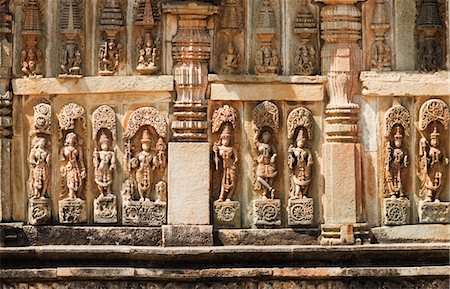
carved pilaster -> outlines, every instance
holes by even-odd
[[[64,0],[60,2],[60,21],[59,25],[61,38],[60,63],[60,71],[59,78],[78,78],[82,76],[83,56],[83,28],[84,0]]]
[[[198,3],[194,5],[187,3],[180,2],[177,4],[167,4],[163,6],[163,12],[177,15],[178,21],[177,34],[172,38],[174,64],[173,71],[175,79],[176,97],[173,114],[174,118],[172,122],[173,136],[175,140],[184,141],[204,141],[207,137],[207,112],[206,97],[208,70],[208,65],[210,57],[211,45],[211,38],[207,29],[207,21],[210,16],[215,14],[219,11],[218,7],[208,3]]]

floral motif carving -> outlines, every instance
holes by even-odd
[[[111,107],[106,105],[102,105],[95,110],[92,115],[92,121],[93,137],[97,136],[98,132],[103,128],[108,130],[111,132],[113,140],[117,139],[116,138],[116,116],[114,111]]]
[[[74,103],[70,103],[68,104],[63,106],[60,112],[57,117],[58,117],[59,124],[60,128],[61,131],[68,130],[73,130],[75,127],[75,122],[78,118],[82,123],[83,128],[86,128],[86,116],[85,109],[81,106],[78,104]]]
[[[290,226],[307,225],[311,225],[313,221],[314,213],[314,206],[312,198],[304,198],[302,199],[290,199],[288,202],[288,225]]]
[[[444,129],[448,129],[449,121],[450,117],[448,105],[443,100],[437,99],[433,99],[427,101],[421,106],[419,114],[419,130],[424,131],[430,124],[434,122],[438,122],[443,125]]]
[[[124,134],[124,138],[129,139],[133,138],[137,131],[143,126],[147,125],[152,126],[160,137],[165,138],[167,131],[167,123],[165,118],[159,111],[152,107],[143,107],[139,108],[132,113],[127,124],[127,128]]]
[[[46,103],[40,103],[34,106],[34,127],[36,131],[36,132],[50,135],[51,133],[51,116],[52,112],[51,105],[50,105]]]
[[[397,125],[401,125],[406,136],[410,136],[411,118],[408,110],[401,105],[395,105],[387,110],[384,117],[385,121],[384,135],[387,137],[391,134],[393,128]]]
[[[270,127],[274,132],[278,132],[279,128],[279,111],[277,106],[273,103],[269,101],[264,101],[255,107],[253,114],[253,123],[256,130],[260,130],[264,127]]]

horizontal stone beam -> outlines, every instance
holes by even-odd
[[[87,77],[72,79],[48,78],[38,78],[16,79],[12,80],[14,94],[19,95],[47,95],[78,94],[87,94],[124,93],[128,94],[154,92],[168,92],[173,91],[174,83],[173,76],[169,75],[162,75],[160,76],[101,76]]]
[[[433,73],[403,72],[362,72],[360,75],[360,79],[362,83],[362,96],[432,96],[437,97],[450,95],[450,80],[449,73],[444,71]]]

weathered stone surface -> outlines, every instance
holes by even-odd
[[[258,199],[253,201],[253,226],[258,227],[268,227],[277,226],[281,225],[281,203],[279,199]]]
[[[179,143],[169,142],[168,158],[168,224],[173,225],[186,225],[190,224],[197,225],[206,225],[210,224],[210,194],[209,192],[210,180],[209,159],[210,155],[209,150],[210,148],[208,143]]]
[[[442,71],[431,74],[427,74],[411,72],[361,72],[360,79],[362,83],[362,95],[367,96],[412,96],[417,95],[422,96],[445,97],[449,95],[450,79],[447,72]]]
[[[123,204],[122,209],[122,223],[126,225],[143,226],[160,226],[166,223],[166,202],[152,202],[147,200],[145,201],[129,201]]]
[[[38,225],[47,224],[50,222],[51,214],[50,201],[47,199],[30,199],[29,201],[28,216],[28,220],[29,224],[34,225]]]
[[[239,228],[241,225],[241,216],[240,203],[237,201],[232,201],[226,200],[228,201],[216,201],[214,204],[214,225],[219,228],[234,228],[232,227]]]
[[[443,224],[450,223],[450,202],[429,202],[419,201],[419,223],[441,223]]]
[[[213,246],[213,234],[212,236],[213,228],[211,225],[163,225],[162,228],[162,243],[164,247],[191,246]]]
[[[215,243],[226,246],[245,245],[299,245],[315,245],[319,244],[318,240],[319,232],[317,228],[304,228],[300,229],[243,229],[239,230],[223,229],[218,230]]]
[[[382,243],[421,243],[444,242],[450,242],[450,225],[446,224],[421,224],[419,225],[410,225],[390,227],[382,227],[372,228],[371,230],[377,242]]]
[[[81,226],[31,226],[27,225],[22,227],[30,246],[57,245],[121,245],[144,246],[161,246],[161,228],[157,228],[141,227],[137,228],[131,227],[109,227],[105,226],[99,227]]]
[[[10,178],[11,166],[11,140],[0,138],[0,171],[1,175],[0,188],[0,221],[4,222],[5,221],[10,220],[12,214],[11,193],[11,182]]]
[[[314,209],[314,204],[312,198],[303,198],[301,199],[289,199],[288,204],[287,210],[288,214],[288,225],[291,226],[306,225],[310,225],[313,223]]]
[[[12,81],[15,95],[41,95],[64,94],[115,93],[135,93],[153,91],[173,91],[173,76],[169,75],[162,75],[160,76],[137,76],[85,77],[75,80],[63,80],[56,78],[24,79],[16,79]],[[171,97],[168,93],[166,97]]]
[[[385,225],[405,225],[409,223],[410,213],[410,201],[406,199],[397,199],[385,198],[383,204],[384,205],[383,210],[383,221]]]
[[[60,223],[64,223],[68,224],[73,223],[83,223],[87,222],[87,212],[85,202],[84,200],[78,199],[72,200],[68,199],[66,200],[62,200],[58,202],[59,206],[59,219]]]
[[[100,196],[96,199],[94,201],[94,222],[97,223],[116,223],[117,221],[117,211],[116,196],[112,195],[110,196]]]

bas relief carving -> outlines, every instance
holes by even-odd
[[[385,70],[391,70],[391,49],[387,42],[387,35],[390,29],[389,17],[387,13],[387,9],[386,5],[385,0],[376,0],[375,6],[370,27],[375,35],[375,40],[372,45],[370,55],[370,64],[371,70],[376,70],[380,71]]]
[[[122,189],[123,209],[122,224],[137,225],[160,226],[166,222],[166,204],[165,200],[167,192],[166,179],[167,146],[165,141],[167,128],[167,123],[163,115],[157,110],[151,107],[143,107],[136,110],[131,114],[127,123],[124,135],[125,149],[125,162],[127,170],[128,178],[124,183]]]
[[[422,200],[419,205],[419,218],[420,222],[429,223],[449,223],[448,210],[449,202],[441,202],[439,197],[442,190],[445,186],[449,163],[448,148],[444,147],[449,144],[444,139],[447,133],[450,118],[449,115],[449,109],[447,105],[443,100],[437,99],[430,99],[421,106],[419,113],[419,121],[418,126],[421,136],[418,146],[419,158],[418,176],[420,180],[420,185],[419,196]]]
[[[63,107],[58,115],[60,130],[62,137],[62,146],[60,152],[60,159],[61,163],[60,170],[62,185],[59,204],[59,217],[61,223],[79,223],[86,222],[87,218],[84,197],[85,180],[87,175],[86,169],[84,140],[80,136],[86,127],[86,114],[84,108],[75,103],[69,103]]]
[[[232,144],[235,136],[236,123],[238,115],[236,110],[232,107],[228,105],[224,105],[214,111],[212,118],[212,134],[219,134],[218,140],[214,142],[212,149],[214,157],[214,168],[222,174],[221,178],[219,198],[214,203],[215,225],[225,227],[236,227],[240,226],[240,202],[231,200],[236,190],[237,180],[237,175],[236,173],[238,160],[239,160],[236,146]]]
[[[288,138],[296,141],[288,146],[288,166],[290,174],[290,197],[288,203],[288,225],[292,226],[299,225],[308,225],[312,224],[314,210],[313,199],[308,197],[312,177],[313,155],[307,144],[312,141],[313,129],[313,117],[311,112],[307,109],[303,107],[299,107],[290,112],[287,119],[288,133]]]
[[[114,150],[112,147],[112,143],[115,139],[116,123],[114,110],[110,107],[106,105],[102,105],[94,111],[92,116],[93,138],[95,142],[93,155],[94,175],[94,179],[99,193],[98,197],[94,200],[94,222],[99,223],[117,223],[116,197],[112,191],[114,176],[114,172],[116,168],[116,155]]]
[[[399,104],[397,104],[388,109],[385,114],[384,121],[384,189],[383,197],[384,195],[383,222],[387,225],[403,225],[408,223],[409,217],[409,201],[406,195],[406,184],[405,179],[406,171],[409,165],[409,158],[405,138],[410,135],[411,118],[408,110]]]
[[[279,113],[278,108],[273,102],[265,101],[256,106],[253,112],[253,121],[254,135],[252,147],[254,152],[254,191],[260,195],[260,199],[254,200],[253,203],[254,207],[253,214],[255,226],[269,226],[281,224],[280,215],[280,209],[281,205],[279,199],[274,199],[276,190],[274,187],[274,182],[275,178],[278,174],[277,165],[277,160],[276,141],[275,136],[279,130]]]

